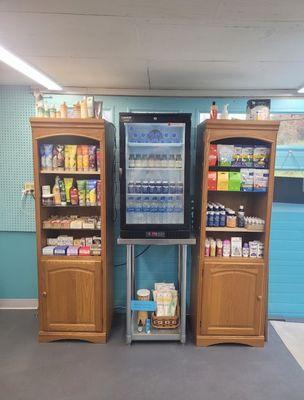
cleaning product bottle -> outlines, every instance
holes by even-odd
[[[217,119],[218,112],[218,108],[215,101],[213,101],[211,106],[210,109],[210,119]]]
[[[59,179],[60,179],[59,176],[56,176],[55,181],[55,183],[53,187],[52,192],[54,196],[54,204],[57,205],[61,205],[61,198],[60,194]]]
[[[244,206],[242,205],[240,205],[237,215],[237,226],[241,228],[243,228],[245,225],[245,217]]]
[[[229,119],[228,104],[225,104],[221,113],[221,119]]]

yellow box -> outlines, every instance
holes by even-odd
[[[228,191],[229,189],[229,173],[227,172],[217,172],[217,190],[220,191]]]

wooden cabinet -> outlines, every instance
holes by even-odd
[[[39,294],[39,340],[44,342],[65,339],[78,339],[101,343],[105,343],[110,333],[113,305],[113,221],[115,200],[113,196],[114,130],[112,125],[103,120],[93,119],[61,118],[31,118],[35,188],[35,209],[37,240],[38,286]],[[91,180],[93,200],[93,205],[82,198],[82,204],[72,204],[66,199],[59,204],[43,201],[42,187],[53,188],[57,175],[61,181],[72,177],[73,185],[79,189],[78,182],[82,181],[82,188],[87,186],[87,181]],[[53,147],[51,157],[60,147],[65,157],[68,144],[82,154],[83,148],[92,150],[94,160],[93,167],[79,162],[72,166],[65,162],[59,169],[51,160],[51,165],[46,166],[41,155],[46,146]],[[69,236],[68,244],[94,244],[87,256],[75,255],[44,255],[42,249],[50,244],[50,238],[62,244],[57,238],[62,235]],[[77,225],[77,229],[68,224],[75,216],[80,217],[82,222],[93,216],[94,226]],[[51,225],[44,223],[54,216],[57,221],[67,221],[66,224]]]
[[[43,324],[46,331],[55,331],[62,332],[66,331],[81,332],[102,332],[102,326],[101,287],[100,288],[101,276],[101,267],[99,262],[89,261],[70,260],[64,261],[49,260],[47,261],[42,261],[43,278],[42,299],[45,311]]]
[[[263,276],[264,264],[253,265],[235,264],[211,264],[207,263],[203,271],[203,291],[202,314],[201,335],[260,335],[262,311],[263,289]]]
[[[274,181],[274,170],[277,133],[279,128],[279,122],[271,121],[208,120],[198,126],[197,132],[196,181],[196,193],[194,222],[197,242],[192,254],[191,291],[191,312],[195,343],[201,347],[219,343],[239,343],[255,346],[263,346],[267,336],[268,266],[270,226]],[[242,244],[255,241],[265,246],[259,258],[227,257],[210,257],[205,250],[206,238],[222,241],[237,237]],[[213,225],[207,217],[207,209],[208,203],[218,211],[222,206],[237,211],[242,204],[246,216],[256,216],[264,220],[264,229],[259,229],[243,226],[238,227]],[[251,162],[232,165],[224,154],[224,166],[209,162],[210,149],[217,152],[220,145],[226,145],[225,149],[234,152],[236,147],[249,150],[253,153],[255,148],[267,148],[269,158],[263,165],[256,165],[257,172]],[[268,188],[260,190],[259,184],[248,189],[248,179],[244,188],[239,186],[237,190],[229,186],[219,187],[208,187],[208,178],[216,179],[223,176],[223,171],[226,178],[235,175],[242,179],[250,173],[257,178],[262,171],[263,176],[268,176]],[[215,215],[209,210],[208,216]]]

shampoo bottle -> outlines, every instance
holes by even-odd
[[[215,101],[213,101],[211,106],[210,109],[210,119],[217,119],[218,112],[218,108]]]

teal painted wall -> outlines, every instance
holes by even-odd
[[[27,87],[0,87],[0,164],[1,168],[0,181],[0,204],[5,205],[0,212],[0,270],[0,298],[37,298],[36,257],[33,208],[31,201],[21,203],[21,190],[22,182],[32,179],[31,137],[27,118],[33,113],[33,98]],[[275,204],[273,210],[271,238],[269,310],[271,314],[289,317],[304,317],[304,274],[301,268],[301,261],[304,256],[304,240],[302,227],[304,223],[304,205]],[[200,112],[208,112],[211,99],[185,98],[155,98],[106,96],[98,98],[104,101],[104,109],[117,127],[119,112],[123,111],[192,112],[192,151],[195,147],[194,127],[198,124]],[[151,287],[155,280],[175,280],[177,255],[175,247],[157,248],[151,247],[137,262],[137,275],[139,287]],[[272,104],[272,112],[304,112],[304,99],[273,99]],[[115,267],[115,307],[124,309],[125,301],[125,266]],[[233,99],[217,99],[220,108],[228,102],[231,113],[245,112],[247,99]],[[115,246],[115,265],[125,261],[125,249],[121,246]],[[278,150],[277,165],[284,159],[287,149]],[[49,100],[49,104],[62,102],[62,97],[56,96]],[[79,97],[64,96],[70,105]],[[16,164],[12,161],[17,148],[20,155]],[[115,226],[115,232],[118,237],[119,227],[118,221]],[[116,203],[119,210],[118,193]],[[143,249],[138,246],[137,253]],[[16,117],[10,118],[15,113]]]

